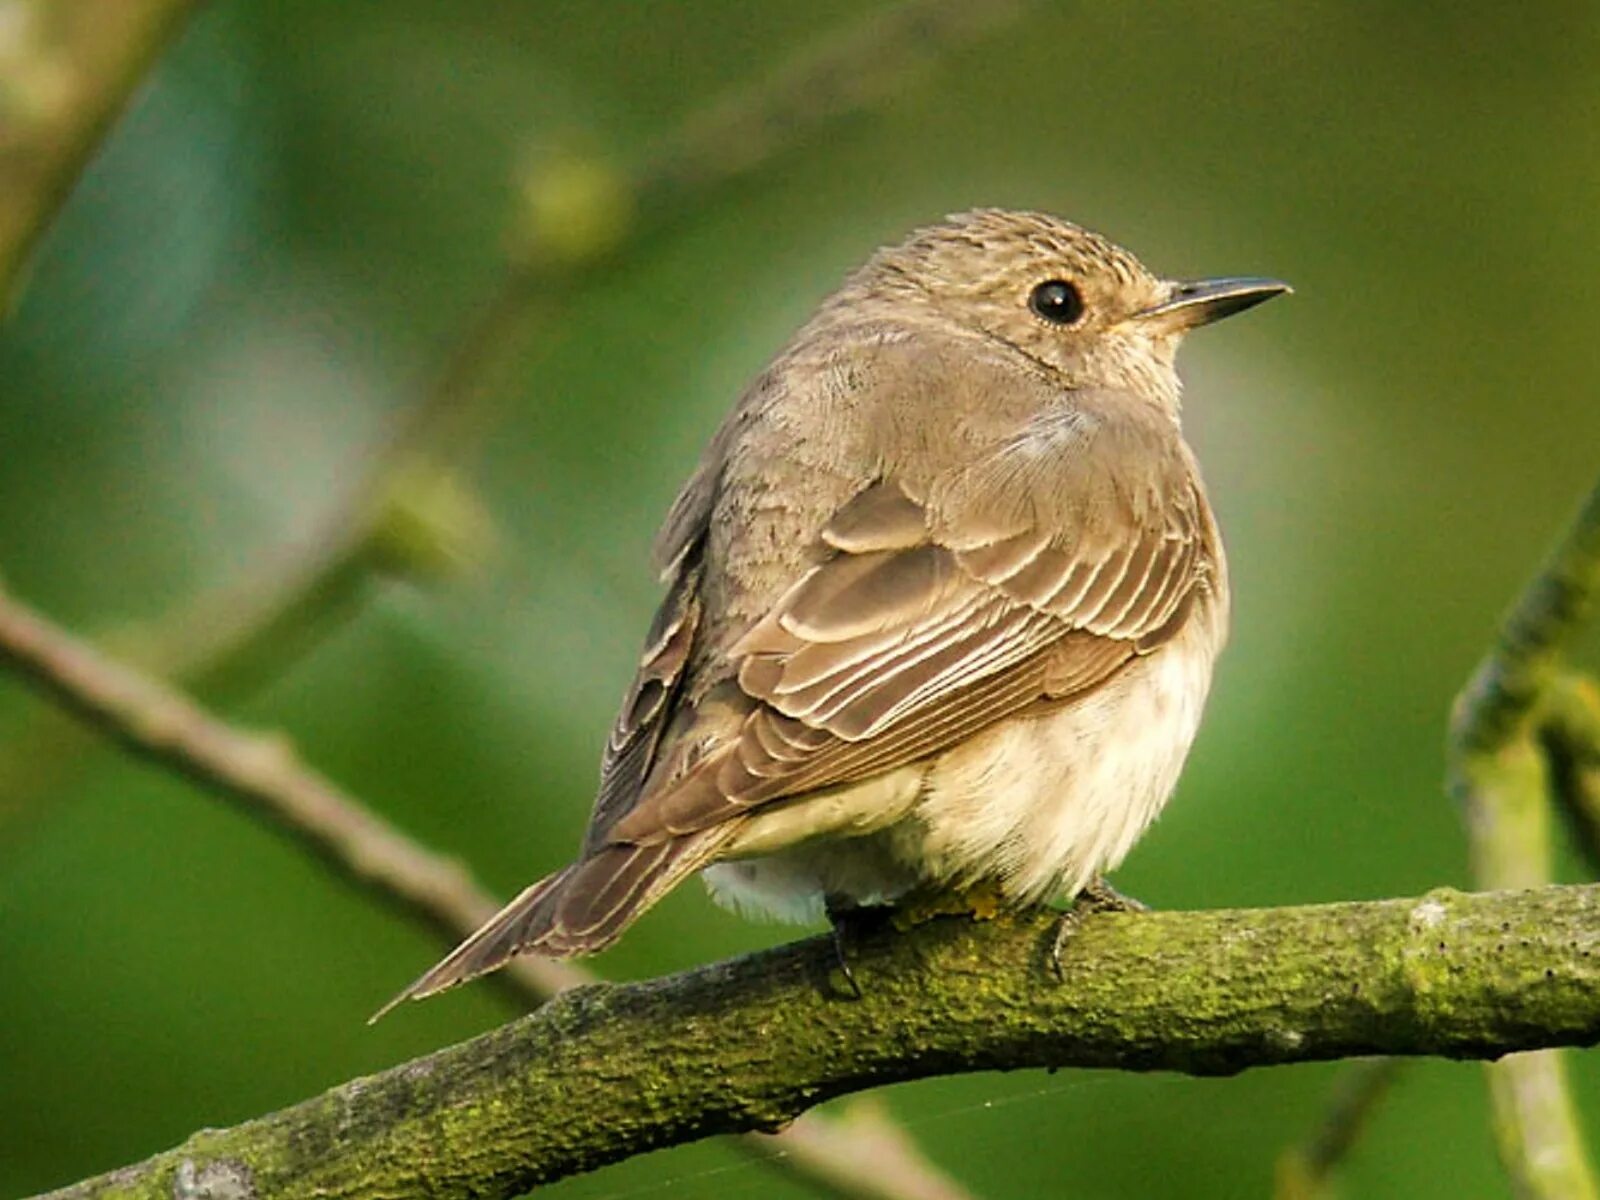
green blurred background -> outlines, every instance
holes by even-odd
[[[1592,5],[1037,3],[1019,20],[951,54],[872,113],[847,120],[701,206],[573,294],[542,349],[493,374],[493,427],[461,469],[496,525],[495,547],[472,569],[430,586],[390,583],[324,641],[225,711],[292,737],[312,763],[507,894],[568,858],[585,819],[599,750],[656,597],[645,554],[656,521],[734,394],[850,266],[911,226],[973,204],[1042,207],[1102,230],[1169,275],[1260,273],[1292,280],[1298,295],[1196,339],[1186,351],[1187,419],[1229,541],[1237,601],[1235,634],[1178,799],[1117,878],[1120,887],[1162,908],[1261,905],[1404,894],[1466,881],[1462,832],[1440,788],[1443,715],[1494,623],[1600,466],[1600,71],[1600,11]],[[691,112],[871,8],[856,3],[321,2],[223,0],[202,10],[99,155],[38,258],[29,292],[0,337],[0,569],[16,592],[80,631],[105,636],[174,611],[317,535],[497,279],[525,173],[555,150],[635,157]],[[365,1028],[365,1016],[434,958],[440,946],[341,885],[276,835],[174,778],[101,749],[71,751],[70,770],[19,769],[50,728],[13,680],[0,685],[0,928],[0,1195],[65,1183],[483,1030],[510,1012],[493,988],[472,987]],[[984,1197],[1244,1196],[1268,1190],[1273,1157],[1318,1115],[1334,1068],[1307,1066],[1215,1081],[1078,1072],[939,1080],[892,1090],[886,1101],[938,1161]],[[1413,1198],[1502,1195],[1479,1067],[1427,1062],[1406,1073],[1347,1168],[1348,1195]],[[785,939],[793,931],[743,924],[684,887],[596,965],[614,978],[644,977]],[[724,1143],[650,1156],[548,1189],[563,1197],[808,1195]],[[1593,1140],[1600,1143],[1600,1071],[1592,1054],[1571,1059]]]

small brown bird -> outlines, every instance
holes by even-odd
[[[988,889],[1016,907],[1074,895],[1119,863],[1169,798],[1194,735],[1226,627],[1229,594],[1223,550],[1193,456],[1181,436],[1175,354],[1185,333],[1289,290],[1270,278],[1165,282],[1103,237],[1047,215],[981,209],[947,219],[877,253],[830,298],[738,400],[668,515],[655,549],[667,590],[603,758],[598,797],[578,860],[531,886],[397,999],[425,996],[495,968],[522,951],[562,958],[601,950],[681,879],[700,870],[716,899],[748,912],[803,919],[934,890]]]

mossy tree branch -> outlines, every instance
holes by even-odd
[[[863,995],[856,1000],[830,984],[834,947],[819,938],[648,983],[580,988],[502,1029],[233,1129],[206,1131],[145,1163],[51,1194],[59,1200],[99,1197],[167,1199],[207,1181],[227,1181],[232,1197],[502,1197],[639,1153],[731,1131],[775,1128],[830,1097],[896,1082],[969,1071],[1082,1066],[1225,1075],[1257,1066],[1373,1054],[1478,1057],[1600,1040],[1600,885],[1488,894],[1437,891],[1418,899],[1246,911],[1090,915],[1067,945],[1059,982],[1047,963],[1055,923],[1045,914],[985,923],[945,917],[904,932],[886,926],[858,934],[849,952]]]
[[[423,846],[299,760],[287,740],[247,733],[221,722],[179,692],[116,663],[0,590],[0,667],[10,668],[130,751],[190,778],[253,816],[263,819],[328,865],[334,875],[360,887],[378,901],[439,933],[447,946],[471,933],[501,906],[462,865]],[[742,1143],[764,1161],[781,1155],[784,1167],[826,1187],[833,1194],[865,1200],[963,1200],[967,1193],[920,1156],[907,1138],[896,1139],[882,1118],[855,1129],[851,1121],[811,1117],[774,1137],[753,1134]],[[540,1004],[561,989],[593,982],[593,976],[575,964],[527,956],[516,959],[491,980],[523,1004]],[[859,1151],[870,1141],[878,1157],[865,1161]]]

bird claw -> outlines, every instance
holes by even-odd
[[[837,965],[854,998],[858,1000],[862,999],[864,994],[856,978],[847,956],[841,925],[833,926],[833,945]]]
[[[830,923],[832,944],[837,967],[848,985],[854,999],[861,1000],[864,994],[856,978],[848,958],[846,942],[846,927],[850,910],[830,907],[826,911]]]
[[[1075,896],[1072,908],[1060,914],[1056,924],[1050,952],[1051,965],[1058,982],[1064,982],[1063,952],[1067,943],[1079,928],[1086,912],[1141,913],[1150,911],[1149,906],[1116,890],[1102,877],[1097,876]]]
[[[1058,983],[1065,983],[1065,975],[1062,959],[1063,949],[1070,937],[1075,934],[1081,922],[1081,916],[1075,908],[1060,913],[1056,923],[1050,951],[1050,961],[1053,973]]]

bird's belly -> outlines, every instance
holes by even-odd
[[[706,868],[701,874],[714,900],[748,916],[791,921],[814,921],[822,917],[826,903],[862,905],[891,902],[918,881],[913,871],[895,860],[884,834],[902,820],[921,798],[928,764],[918,762],[862,782],[801,797],[751,817],[723,854],[728,860]]]
[[[925,798],[894,833],[896,856],[915,865],[922,876],[958,886],[993,880],[1006,896],[1020,903],[1040,903],[1058,894],[1073,895],[1098,874],[1116,867],[1168,801],[1196,732],[1210,678],[1210,656],[1180,653],[1176,644],[1132,665],[1103,689],[1034,718],[1004,722],[942,756],[928,775]]]
[[[1213,664],[1210,650],[1181,639],[1133,663],[1101,689],[1033,717],[1004,720],[926,764],[851,788],[861,804],[843,806],[835,793],[829,800],[835,809],[899,808],[901,815],[885,828],[855,812],[858,829],[815,830],[800,844],[751,846],[754,857],[707,868],[705,879],[717,900],[747,913],[800,921],[820,916],[824,902],[889,903],[919,884],[960,888],[991,881],[1010,899],[1025,905],[1075,893],[1098,874],[1115,868],[1169,799],[1199,724]],[[810,801],[800,798],[786,821],[794,822]],[[919,780],[914,803],[905,789]]]

